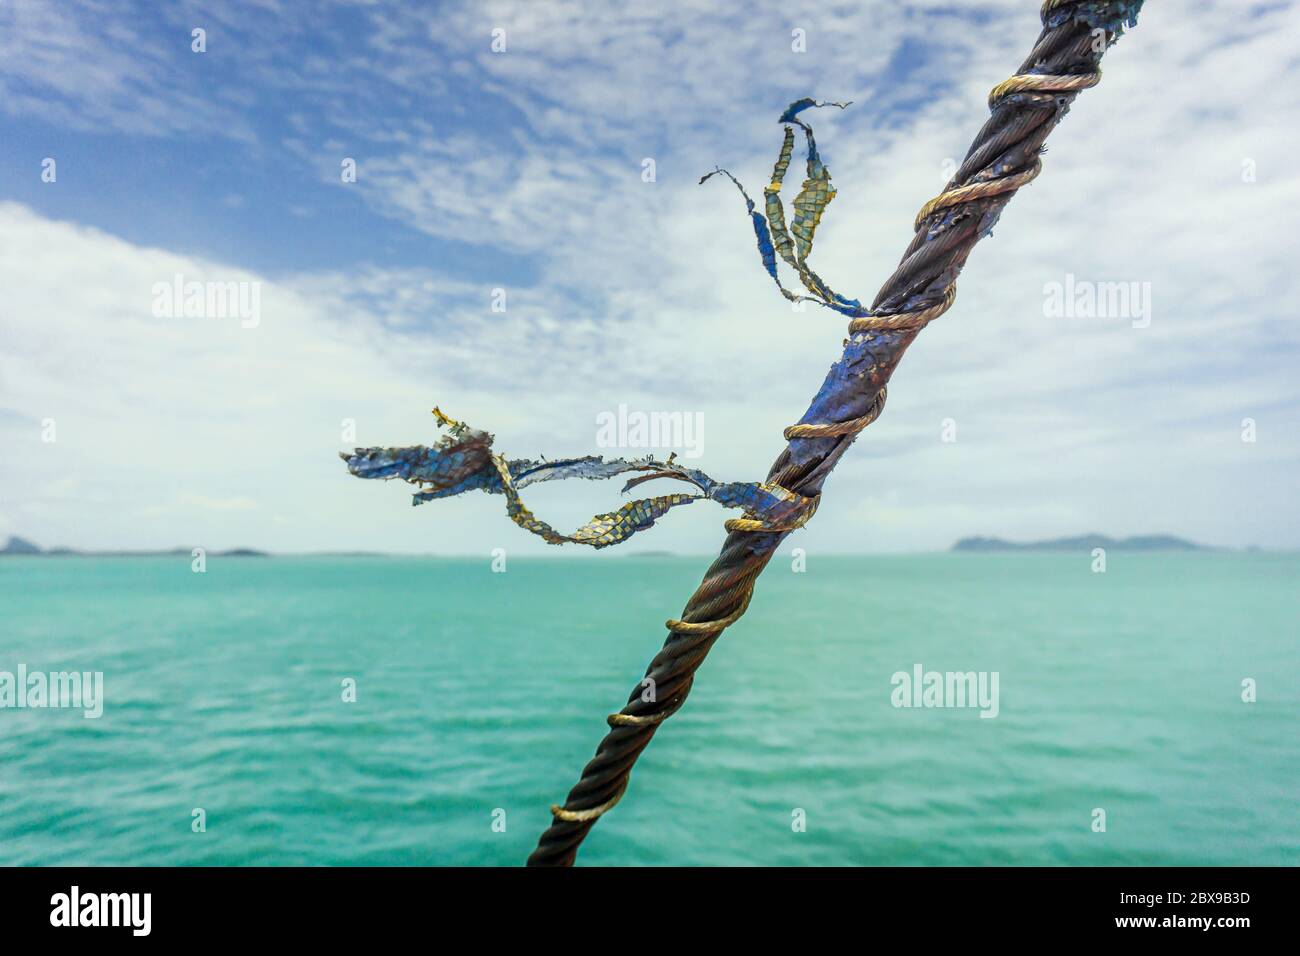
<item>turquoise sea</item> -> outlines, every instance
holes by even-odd
[[[1110,553],[1106,574],[1092,574],[1089,554],[960,554],[809,558],[805,574],[778,558],[763,577],[748,613],[713,649],[686,707],[663,728],[637,766],[628,794],[588,837],[579,864],[720,865],[1300,864],[1300,673],[1297,554]],[[704,558],[511,559],[506,573],[492,573],[490,560],[377,558],[209,558],[205,574],[192,573],[188,558],[0,558],[0,669],[103,671],[105,707],[99,720],[73,710],[0,708],[0,864],[203,864],[520,865],[605,730],[604,715],[623,704],[709,560]],[[923,669],[999,673],[999,716],[982,720],[977,709],[894,708],[891,675]],[[1257,702],[1242,702],[1242,680],[1256,681]],[[343,679],[356,679],[356,702],[343,702]],[[206,832],[192,832],[194,809],[204,809]],[[1105,811],[1106,832],[1093,832],[1096,808]]]

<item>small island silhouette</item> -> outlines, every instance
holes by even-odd
[[[1204,551],[1216,550],[1172,535],[1147,535],[1116,539],[1098,533],[1029,542],[1014,542],[994,537],[970,537],[959,540],[952,547],[951,551],[968,552],[1019,551],[1075,551],[1099,548],[1110,550],[1141,551]]]
[[[4,548],[0,549],[0,555],[56,557],[66,556],[123,557],[152,557],[174,555],[190,556],[192,549],[179,547],[167,550],[142,551],[99,551],[81,550],[64,547],[45,550],[27,539],[11,535]],[[245,548],[238,548],[222,551],[210,551],[211,556],[234,557],[263,557],[268,556],[266,552]]]

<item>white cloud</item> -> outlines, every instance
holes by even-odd
[[[959,157],[983,118],[983,95],[1018,63],[1034,36],[1036,11],[1001,1],[978,7],[997,16],[978,28],[939,4],[717,10],[709,3],[650,18],[641,5],[519,4],[454,8],[437,24],[379,7],[344,63],[353,81],[411,93],[440,69],[492,90],[516,124],[393,128],[388,117],[331,109],[299,118],[290,149],[308,157],[331,135],[362,145],[360,193],[373,210],[444,241],[465,240],[535,256],[538,282],[510,290],[506,314],[489,311],[490,289],[431,269],[369,269],[272,278],[137,246],[11,205],[0,208],[0,281],[5,289],[0,434],[15,453],[4,476],[6,529],[52,544],[378,549],[483,553],[498,545],[545,551],[504,519],[500,500],[480,496],[409,510],[402,490],[347,480],[333,457],[341,418],[356,417],[360,443],[398,444],[432,437],[432,403],[497,433],[499,449],[515,456],[593,451],[595,414],[618,405],[705,413],[704,467],[719,478],[760,478],[837,352],[844,322],[826,311],[791,312],[761,270],[741,201],[727,183],[694,184],[717,161],[760,190],[781,139],[776,114],[801,94],[853,98],[855,107],[813,119],[839,192],[819,235],[815,266],[839,290],[868,300],[897,262],[917,207],[940,188],[942,161]],[[957,306],[913,346],[894,380],[888,410],[841,463],[802,545],[818,550],[933,549],[965,534],[1177,533],[1215,543],[1295,546],[1300,538],[1294,507],[1297,425],[1294,237],[1285,213],[1300,195],[1289,153],[1300,108],[1286,44],[1298,25],[1295,6],[1266,7],[1244,21],[1220,3],[1196,21],[1155,3],[1107,59],[1103,85],[1082,95],[1051,141],[1044,175],[1017,197],[963,274]],[[153,320],[147,290],[176,273],[264,282],[261,327]],[[1070,273],[1083,280],[1151,282],[1152,326],[1136,330],[1126,319],[1057,319],[1043,315],[1043,286]],[[722,513],[700,505],[671,516],[639,546],[704,551],[717,544]],[[614,487],[538,488],[532,506],[555,524],[576,523],[617,500]],[[321,69],[281,79],[319,97],[336,88]],[[509,29],[509,53],[486,51],[494,24]],[[809,30],[809,54],[789,53],[791,26]],[[60,441],[41,445],[38,422],[56,417]],[[1203,23],[1234,24],[1226,37],[1207,45]],[[640,160],[656,157],[658,182],[640,182]],[[1240,441],[1242,418],[1258,420],[1259,442]],[[941,420],[956,419],[958,442],[939,442]],[[909,72],[886,66],[904,53],[925,65]],[[103,120],[103,104],[69,105]],[[211,502],[243,501],[255,507],[214,509]]]
[[[152,31],[141,27],[152,18],[129,16],[120,3],[84,0],[76,4],[54,4],[37,0],[14,0],[0,8],[0,110],[14,115],[31,114],[50,122],[84,132],[116,131],[143,136],[190,134],[230,136],[247,141],[253,135],[231,100],[202,91],[198,55],[191,51],[190,25],[195,21],[175,18],[176,10],[162,21],[154,21]]]

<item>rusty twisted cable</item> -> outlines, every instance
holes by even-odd
[[[988,233],[1015,192],[1040,173],[1042,144],[1080,91],[1100,82],[1099,61],[1107,48],[1136,18],[1143,0],[1046,0],[1041,9],[1043,32],[1016,74],[993,89],[989,101],[991,114],[944,192],[924,205],[916,219],[914,236],[897,269],[879,291],[868,315],[852,320],[841,360],[834,365],[802,420],[784,430],[787,446],[770,469],[767,481],[815,500],[826,477],[855,437],[883,411],[886,384],[906,348],[926,325],[952,307],[956,279],[977,241]],[[620,800],[627,788],[632,767],[659,728],[686,700],[698,668],[724,630],[745,613],[757,578],[794,526],[770,526],[754,518],[729,520],[726,542],[678,619],[667,621],[670,635],[621,711],[608,717],[609,730],[562,806],[552,807],[553,820],[528,860],[529,865],[572,865],[580,844],[597,820]]]

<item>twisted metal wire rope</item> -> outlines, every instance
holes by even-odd
[[[842,407],[851,414],[839,420],[802,422],[784,429],[788,443],[769,471],[767,481],[809,498],[819,497],[824,479],[857,436],[882,413],[888,380],[903,353],[923,328],[947,311],[955,301],[955,281],[974,246],[988,231],[1012,196],[1040,173],[1043,142],[1080,92],[1100,81],[1099,60],[1113,37],[1108,30],[1101,44],[1087,17],[1074,15],[1078,7],[1109,8],[1096,0],[1047,0],[1042,6],[1043,31],[1019,70],[989,93],[990,116],[945,190],[922,207],[916,218],[914,235],[896,271],[881,288],[867,316],[852,320],[846,345],[869,346],[880,358]],[[666,621],[670,634],[620,712],[607,717],[610,728],[562,806],[552,806],[553,821],[528,859],[529,866],[571,865],[590,828],[625,794],[633,765],[664,721],[682,707],[692,687],[695,673],[723,631],[745,613],[758,577],[794,527],[771,527],[752,517],[728,520],[726,541],[678,619]],[[815,416],[815,400],[805,417]]]

